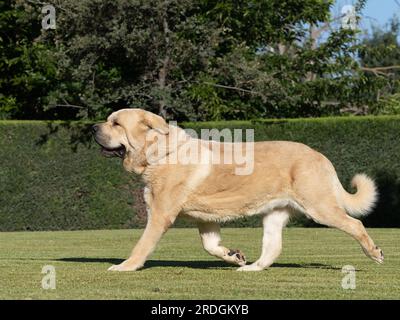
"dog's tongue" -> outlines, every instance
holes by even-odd
[[[114,149],[107,149],[103,147],[101,149],[101,154],[104,156],[108,157],[112,157],[116,156],[119,157],[123,157],[125,152],[125,148],[123,147],[118,148]]]
[[[115,155],[114,150],[110,150],[105,148],[101,148],[101,150],[100,151],[103,156],[110,157]]]

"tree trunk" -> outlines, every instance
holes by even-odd
[[[166,11],[165,9],[163,20],[164,41],[165,43],[165,55],[161,69],[159,70],[158,79],[158,83],[160,90],[160,91],[163,95],[166,87],[166,83],[168,74],[170,61],[169,50],[169,32],[170,32],[166,15]],[[166,118],[167,114],[166,109],[166,104],[165,97],[161,97],[159,101],[159,115],[163,117],[164,118]]]

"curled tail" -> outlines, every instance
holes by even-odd
[[[342,200],[342,204],[348,213],[350,215],[357,218],[367,215],[373,208],[378,198],[378,194],[376,186],[373,180],[364,174],[358,174],[353,177],[351,184],[357,189],[356,194],[351,194],[342,188],[341,196]]]

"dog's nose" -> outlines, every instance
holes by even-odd
[[[92,132],[95,133],[98,131],[99,126],[100,125],[96,124],[92,126]]]

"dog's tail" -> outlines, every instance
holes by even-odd
[[[342,186],[341,196],[342,200],[342,204],[348,213],[350,215],[357,218],[367,215],[373,208],[378,198],[378,194],[376,186],[374,182],[371,178],[364,174],[358,174],[353,177],[351,182],[352,186],[357,189],[356,194],[349,194]]]

